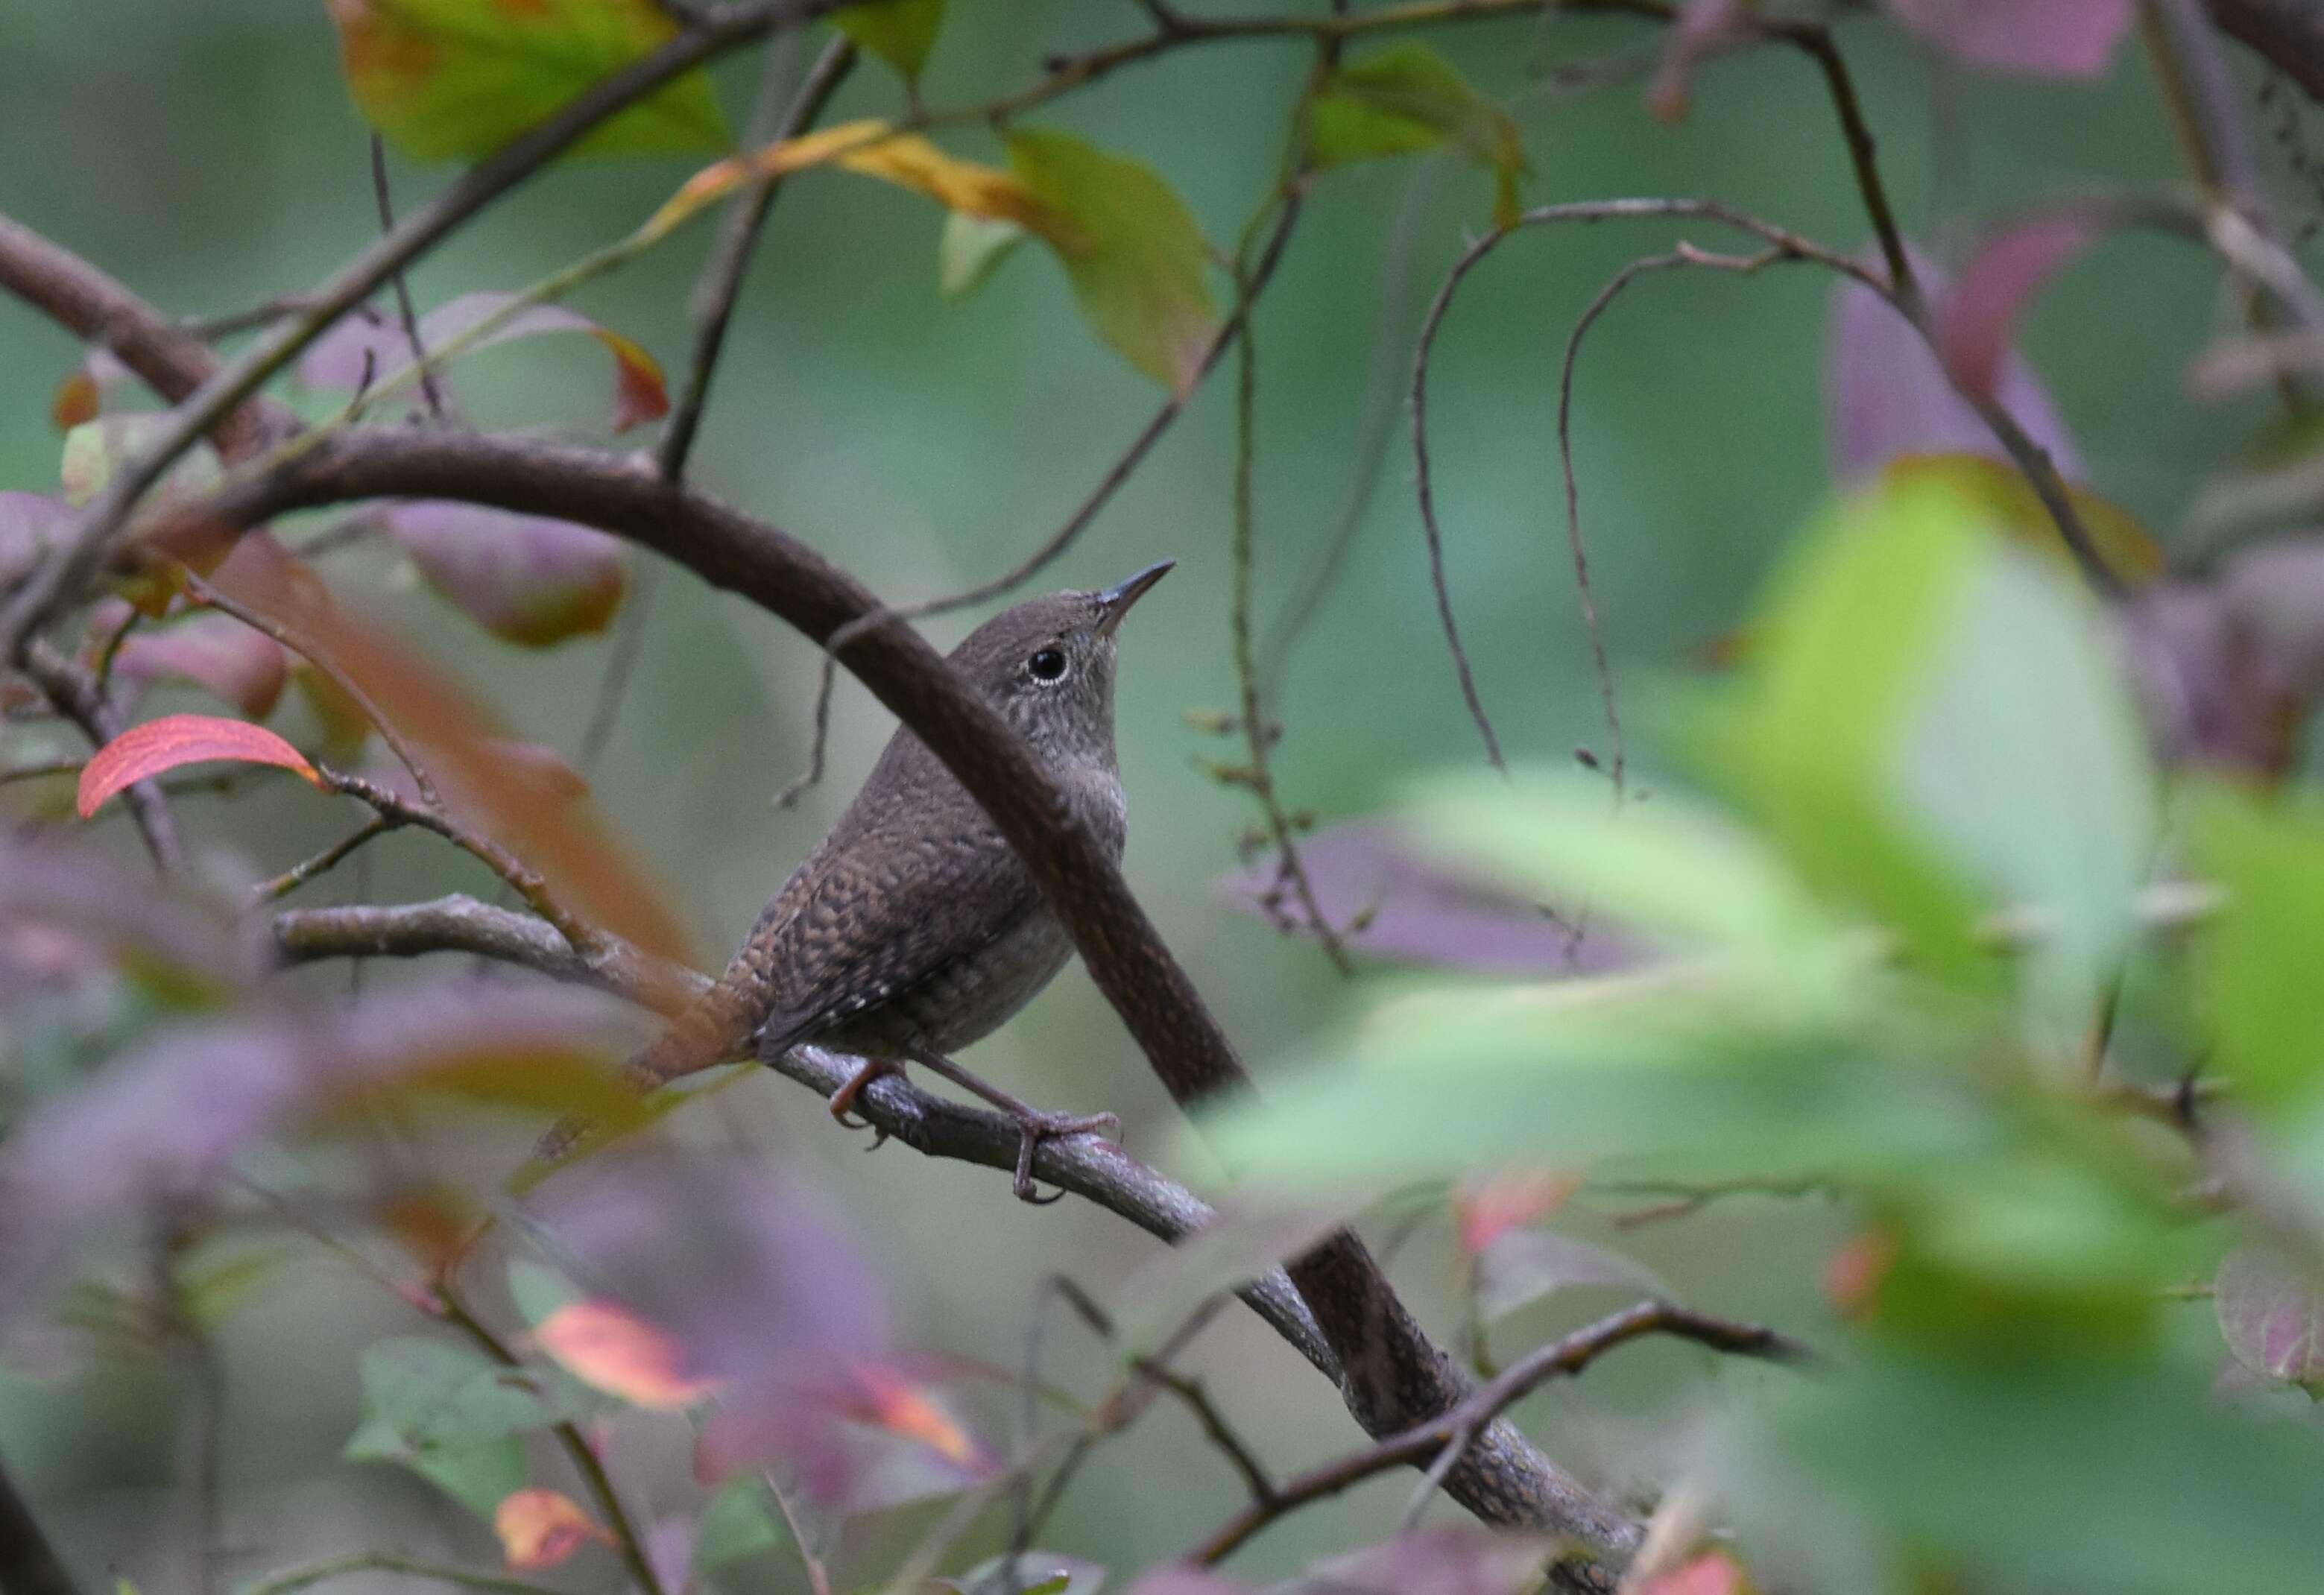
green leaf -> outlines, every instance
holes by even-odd
[[[1167,181],[1143,163],[1102,151],[1077,136],[1052,130],[1019,130],[1007,140],[1011,167],[1058,226],[1048,236],[1068,275],[1084,314],[1102,339],[1148,374],[1181,395],[1191,389],[1220,327],[1219,317],[1204,282],[1210,251],[1192,215]]]
[[[982,284],[1026,235],[1026,229],[1006,219],[988,219],[960,211],[949,211],[940,239],[938,259],[940,293],[948,297],[963,295]]]
[[[1784,1544],[1808,1557],[1798,1588],[1857,1590],[1950,1587],[2141,1592],[2233,1588],[2242,1595],[2306,1595],[2324,1561],[2324,1517],[2314,1510],[2314,1481],[2324,1471],[2324,1434],[2310,1427],[2255,1418],[2209,1400],[2195,1370],[2072,1358],[1981,1362],[1860,1351],[1821,1376],[1766,1382],[1726,1493],[1739,1509],[1740,1544]]]
[[[490,1520],[499,1503],[526,1483],[525,1458],[521,1442],[512,1435],[477,1445],[419,1449],[410,1446],[388,1419],[372,1416],[360,1426],[343,1452],[347,1461],[384,1461],[408,1469],[454,1497],[481,1517]]]
[[[896,68],[908,81],[918,81],[945,13],[945,0],[887,0],[883,3],[850,6],[831,14],[832,24],[861,47],[881,57]]]
[[[1718,948],[1779,954],[1831,936],[1836,927],[1816,900],[1774,851],[1735,824],[1672,791],[1658,791],[1653,803],[1613,808],[1603,781],[1561,771],[1517,769],[1508,777],[1468,774],[1424,781],[1413,791],[1411,827],[1422,849],[1543,899],[1582,904],[1649,935],[1675,936]]]
[[[779,1547],[789,1536],[765,1480],[744,1472],[731,1478],[713,1498],[701,1516],[696,1535],[694,1565],[698,1568],[715,1567]]]
[[[1755,632],[1767,639],[1765,658],[1707,726],[1714,760],[1808,880],[1838,899],[1860,904],[1903,936],[1907,953],[1925,967],[1978,986],[2000,977],[1974,935],[1980,910],[2003,906],[2034,908],[2045,921],[2034,985],[2049,994],[2088,990],[2127,944],[2156,829],[2153,779],[2130,702],[2107,650],[2095,608],[2067,575],[2007,540],[1979,505],[1941,480],[1890,485],[1847,502],[1794,556]]]
[[[542,1264],[521,1258],[511,1259],[507,1270],[507,1284],[512,1300],[529,1326],[536,1328],[558,1309],[583,1299],[585,1294],[561,1273]]]
[[[421,160],[469,159],[488,153],[548,117],[589,87],[670,40],[676,26],[652,0],[330,0],[350,88],[365,120],[407,154]],[[590,154],[688,152],[728,147],[733,142],[708,78],[697,69],[603,124],[577,144],[574,152]]]
[[[525,1481],[523,1451],[516,1435],[554,1422],[557,1415],[531,1387],[529,1375],[503,1366],[467,1348],[422,1337],[397,1337],[367,1347],[361,1366],[366,1415],[344,1453],[351,1460],[385,1460],[409,1467],[488,1517],[500,1501]]]
[[[1526,171],[1521,130],[1507,110],[1472,88],[1443,57],[1424,45],[1407,43],[1337,70],[1309,103],[1309,162],[1317,169],[1424,152],[1447,145],[1459,148],[1497,174],[1496,224],[1509,226],[1518,210],[1517,182]]]
[[[2271,801],[2217,788],[2191,806],[2190,844],[2196,862],[2226,890],[2227,902],[2195,936],[2198,964],[2218,1068],[2234,1083],[2238,1098],[2264,1115],[2280,1120],[2298,1109],[2313,1107],[2324,1081],[2324,982],[2317,978],[2314,952],[2324,944],[2324,808],[2310,799]]]

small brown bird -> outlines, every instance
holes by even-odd
[[[946,1056],[987,1036],[1024,1007],[1066,963],[1072,944],[1025,866],[974,799],[912,732],[898,729],[856,798],[764,910],[745,944],[711,990],[627,1065],[627,1079],[643,1093],[685,1074],[740,1056],[810,1043],[861,1056],[864,1065],[829,1102],[842,1125],[866,1083],[918,1061],[1002,1110],[1020,1129],[1015,1194],[1036,1202],[1029,1165],[1040,1139],[1119,1129],[1112,1114],[1079,1117],[1039,1111],[969,1074]],[[1125,805],[1113,739],[1116,632],[1128,610],[1173,567],[1166,560],[1105,591],[1051,594],[1012,607],[975,630],[949,656],[951,665],[993,702],[1062,784],[1076,816],[1119,859],[1125,839]],[[589,1128],[569,1120],[550,1129],[537,1153],[543,1163],[561,1158]]]

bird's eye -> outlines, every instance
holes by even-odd
[[[1061,679],[1067,671],[1068,662],[1063,651],[1055,647],[1039,650],[1029,659],[1028,668],[1035,679],[1045,682],[1055,682]]]

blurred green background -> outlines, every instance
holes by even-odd
[[[1070,512],[1153,410],[1159,393],[1088,334],[1051,259],[1023,250],[965,301],[935,293],[937,207],[882,185],[818,172],[788,187],[745,290],[693,471],[700,483],[810,541],[895,600],[935,595],[1005,569]],[[1288,805],[1335,820],[1381,807],[1411,772],[1480,757],[1436,630],[1414,502],[1405,390],[1417,313],[1490,206],[1488,178],[1443,158],[1351,167],[1323,182],[1259,313],[1259,588],[1262,618],[1295,602],[1325,556],[1385,424],[1389,446],[1337,580],[1287,658],[1277,769]],[[318,280],[376,233],[364,145],[316,0],[101,0],[0,7],[0,207],[186,316],[239,309]],[[1645,281],[1600,324],[1580,364],[1574,438],[1595,587],[1618,682],[1633,690],[1735,623],[1774,550],[1829,490],[1821,394],[1825,283],[1802,270]],[[1231,390],[1216,380],[1044,585],[1100,585],[1165,556],[1180,565],[1130,625],[1120,710],[1133,818],[1128,872],[1230,1032],[1255,1063],[1351,1003],[1317,953],[1213,900],[1254,805],[1202,769],[1241,755],[1185,717],[1233,701],[1228,637]],[[1513,756],[1606,745],[1565,545],[1554,431],[1557,363],[1576,314],[1623,261],[1717,229],[1641,224],[1524,235],[1476,272],[1440,337],[1430,400],[1435,479],[1453,591],[1485,696]],[[855,788],[892,723],[843,681],[827,779],[793,811],[770,799],[806,762],[816,654],[767,615],[665,573],[597,798],[721,954]],[[1821,83],[1804,59],[1772,49],[1710,64],[1683,126],[1656,124],[1639,101],[1655,34],[1619,19],[1451,26],[1430,36],[1482,88],[1519,106],[1533,168],[1527,201],[1661,193],[1713,196],[1854,249],[1866,233]],[[490,1558],[485,1531],[405,1477],[334,1462],[356,1415],[355,1351],[419,1320],[355,1277],[320,1260],[270,1282],[226,1336],[232,1571],[379,1544]],[[755,1080],[697,1112],[689,1134],[743,1129],[845,1200],[886,1271],[906,1340],[1013,1363],[1038,1280],[1062,1268],[1104,1293],[1154,1248],[1102,1212],[1019,1209],[992,1176],[890,1150],[870,1161],[799,1092]],[[1978,214],[2089,185],[2167,182],[2178,171],[2167,124],[2135,51],[2099,85],[2021,84],[1957,75],[1874,20],[1842,26],[1906,227],[1941,254]],[[2135,237],[2104,246],[2038,304],[2024,339],[2085,448],[2094,481],[2170,540],[2194,484],[2234,447],[2236,415],[2192,407],[2180,373],[2216,318],[2211,267],[2178,245]],[[86,1568],[116,1565],[150,1590],[184,1588],[168,1369],[103,1366],[66,1379],[0,1378],[0,1449]],[[1181,51],[1046,107],[1041,117],[1149,161],[1178,187],[1214,241],[1231,240],[1271,178],[1305,51],[1263,43]],[[633,226],[692,170],[680,159],[561,165],[492,209],[411,274],[422,309],[472,289],[515,289]],[[609,641],[525,654],[492,642],[369,549],[331,561],[334,587],[463,674],[528,737],[575,752]],[[1056,1547],[1125,1567],[1176,1553],[1236,1503],[1235,1481],[1167,1408],[1085,1473],[1048,1538]],[[1621,1240],[1702,1306],[1811,1328],[1827,1226],[1814,1210],[1743,1203]],[[1173,1112],[1101,998],[1072,973],[973,1060],[1038,1102],[1121,1113],[1134,1150],[1160,1145]],[[1044,53],[1118,38],[1140,24],[1130,5],[954,0],[925,85],[931,104],[968,104],[1031,79]],[[1357,1438],[1330,1389],[1253,1323],[1231,1315],[1191,1360],[1286,1471]],[[1653,1346],[1523,1409],[1554,1450],[1588,1471],[1675,1418],[1711,1371],[1702,1354]],[[586,433],[601,422],[604,356],[583,341],[551,339],[486,353],[460,373],[479,424]],[[53,491],[59,454],[48,400],[78,351],[37,315],[0,301],[0,487]],[[273,871],[339,834],[343,813],[280,782],[227,806],[193,798],[180,818],[200,847]],[[701,223],[574,302],[682,369],[687,298],[711,229]],[[1300,1518],[1259,1543],[1240,1566],[1286,1570],[1315,1547],[1372,1538],[1409,1487],[1399,1478]],[[376,848],[372,894],[392,901],[481,882],[438,844],[398,837]],[[615,1473],[647,1503],[687,1491],[681,1436],[618,1452]],[[1449,1327],[1442,1238],[1424,1232],[1397,1265],[1436,1327]],[[894,113],[898,83],[874,62],[844,88],[831,118]],[[1047,1335],[1056,1377],[1096,1389],[1108,1365],[1074,1330]],[[1504,1351],[1610,1302],[1586,1292],[1504,1327]],[[1595,60],[1624,69],[1591,94],[1543,87],[1548,68]],[[738,125],[762,66],[752,51],[717,69]],[[449,171],[395,164],[398,203],[417,204]],[[991,140],[967,134],[947,146],[991,160]],[[947,644],[981,615],[931,624]],[[585,1557],[558,1577],[610,1577]],[[344,870],[309,900],[354,890]]]

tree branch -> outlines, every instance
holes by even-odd
[[[34,640],[23,656],[24,672],[66,718],[75,723],[96,750],[104,747],[125,730],[124,718],[88,670],[45,641]],[[180,871],[184,855],[160,784],[150,779],[134,783],[123,792],[125,805],[155,864],[166,875]]]
[[[1310,1471],[1277,1487],[1269,1498],[1250,1503],[1185,1558],[1205,1566],[1221,1561],[1268,1525],[1310,1503],[1339,1493],[1367,1478],[1399,1466],[1415,1465],[1469,1443],[1475,1431],[1542,1383],[1579,1373],[1599,1356],[1633,1340],[1657,1333],[1679,1336],[1726,1353],[1787,1362],[1805,1362],[1812,1355],[1804,1345],[1769,1329],[1722,1320],[1659,1301],[1639,1304],[1534,1351],[1475,1391],[1457,1408],[1436,1420]]]
[[[709,986],[709,977],[648,957],[613,936],[591,955],[576,952],[555,928],[536,917],[455,894],[427,902],[392,907],[337,907],[281,911],[271,921],[277,954],[291,964],[357,956],[415,957],[438,953],[467,953],[528,968],[560,981],[588,985],[673,1017]],[[1042,1140],[1034,1157],[1036,1176],[1111,1211],[1173,1244],[1210,1221],[1214,1212],[1188,1191],[1097,1137]],[[1010,1120],[927,1093],[892,1076],[865,1089],[857,1110],[891,1138],[929,1157],[968,1162],[1013,1173],[1019,1135]],[[1300,1297],[1279,1270],[1240,1293],[1255,1312],[1327,1377],[1338,1378],[1336,1361]],[[812,1047],[798,1047],[769,1064],[774,1070],[826,1099],[856,1073],[856,1062]]]

